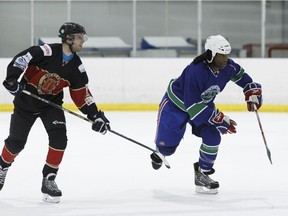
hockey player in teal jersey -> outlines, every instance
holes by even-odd
[[[219,183],[208,176],[216,171],[213,168],[221,141],[221,134],[236,133],[236,122],[215,107],[214,100],[217,95],[223,90],[230,80],[243,89],[244,97],[247,104],[248,111],[253,111],[260,108],[262,104],[262,92],[261,85],[253,81],[251,77],[247,74],[241,66],[228,57],[231,51],[231,46],[227,39],[220,35],[213,35],[207,38],[205,45],[205,52],[195,58],[192,63],[188,65],[177,79],[172,79],[169,84],[166,92],[159,106],[156,135],[155,141],[157,150],[161,153],[166,156],[172,155],[176,149],[184,135],[187,123],[192,126],[192,134],[202,138],[202,142],[199,152],[199,160],[194,165],[196,192],[203,193],[218,193]],[[158,169],[162,166],[162,162],[152,155],[151,156],[153,169]]]

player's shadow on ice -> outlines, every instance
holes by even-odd
[[[193,213],[202,213],[207,211],[207,213],[211,213],[211,211],[218,212],[231,211],[245,212],[251,212],[260,210],[263,211],[264,209],[268,210],[277,209],[288,210],[288,205],[282,205],[280,204],[276,206],[269,202],[269,197],[260,196],[255,194],[250,194],[247,197],[247,193],[243,194],[236,194],[232,192],[230,194],[226,193],[224,194],[220,192],[219,194],[215,195],[198,194],[192,190],[186,191],[181,190],[176,193],[171,193],[166,191],[158,190],[154,190],[153,195],[154,199],[161,200],[162,202],[173,203],[179,205],[191,206],[193,209]]]

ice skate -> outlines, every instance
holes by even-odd
[[[51,203],[58,203],[60,202],[60,198],[62,195],[62,194],[61,190],[59,190],[57,185],[55,181],[56,174],[52,173],[51,173],[47,175],[49,176],[43,178],[41,192],[42,190],[43,196],[43,201]]]
[[[4,185],[5,180],[8,170],[9,167],[3,168],[2,167],[0,164],[0,189],[1,191]]]
[[[199,165],[198,161],[197,163],[194,163],[195,179],[196,190],[194,190],[198,193],[205,194],[216,194],[218,193],[219,183],[210,178],[209,175],[214,173],[214,169],[213,169],[209,172],[206,173],[201,171]]]
[[[152,167],[156,170],[158,170],[160,167],[161,169],[162,163],[161,157],[160,159],[155,153],[152,153],[150,156],[150,157],[152,161],[151,160]]]

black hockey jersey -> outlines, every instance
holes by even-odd
[[[83,113],[92,116],[97,113],[97,107],[94,101],[93,97],[88,88],[88,78],[85,69],[79,56],[75,53],[72,59],[68,63],[63,64],[62,44],[45,44],[41,46],[33,46],[17,54],[10,63],[7,68],[7,75],[6,80],[18,79],[23,74],[21,81],[26,84],[26,90],[43,98],[57,104],[62,105],[63,101],[63,88],[69,87],[71,97],[75,104],[80,110]],[[32,112],[40,112],[51,106],[24,94],[20,94],[15,97],[14,102],[15,105]]]

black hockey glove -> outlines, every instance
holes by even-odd
[[[88,118],[93,121],[92,125],[92,129],[97,132],[99,132],[104,135],[107,131],[108,130],[110,130],[110,123],[108,119],[105,116],[103,111],[99,110],[98,113],[93,116],[89,116],[88,114]]]
[[[24,83],[20,82],[19,82],[16,80],[9,81],[5,80],[3,82],[4,87],[13,95],[15,96],[19,94],[25,89],[26,85]]]

